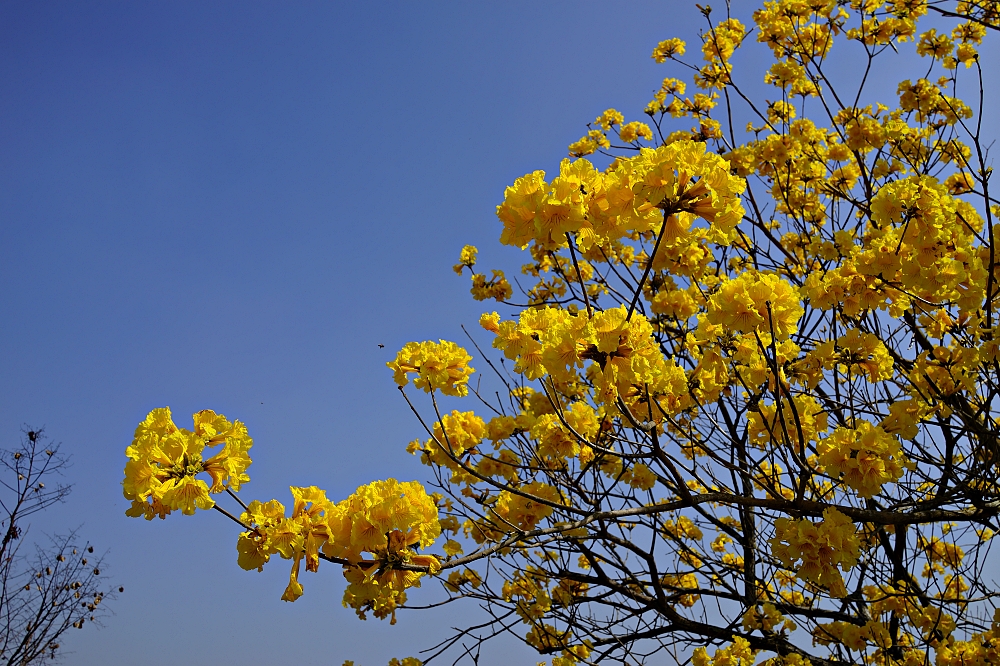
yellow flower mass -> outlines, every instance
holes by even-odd
[[[408,374],[415,374],[414,386],[427,392],[438,390],[446,395],[463,396],[468,393],[467,382],[474,369],[467,364],[473,358],[463,349],[454,343],[442,340],[437,343],[429,341],[419,343],[413,342],[406,344],[394,360],[386,364],[394,373],[394,380],[401,387],[406,386],[409,380]]]
[[[756,272],[751,270],[743,273],[733,280],[725,282],[709,300],[708,321],[730,331],[774,336],[776,340],[786,339],[796,331],[798,321],[804,311],[798,293],[789,283],[777,275]]]
[[[370,609],[377,618],[395,617],[395,608],[405,600],[405,589],[418,585],[422,572],[399,568],[404,565],[438,569],[438,558],[416,552],[431,547],[441,533],[437,506],[418,482],[401,483],[391,479],[362,486],[348,498],[336,504],[328,500],[324,491],[314,486],[290,488],[294,501],[290,515],[286,515],[284,506],[276,500],[250,503],[239,520],[248,528],[237,540],[238,563],[242,568],[262,570],[273,554],[292,561],[289,583],[282,597],[286,601],[296,601],[304,592],[299,578],[302,561],[308,571],[317,572],[321,558],[327,558],[342,564],[349,584],[343,601],[363,616]]]
[[[406,449],[423,463],[429,485],[376,480],[337,502],[316,486],[291,488],[292,502],[239,500],[252,444],[242,424],[209,411],[197,413],[191,430],[177,429],[167,408],[149,413],[128,449],[123,489],[135,517],[214,508],[240,524],[236,562],[246,570],[261,570],[275,556],[291,563],[285,601],[302,596],[301,568],[314,573],[323,559],[344,568],[344,606],[393,621],[416,587],[436,576],[444,587],[412,606],[470,603],[486,610],[484,625],[470,618],[449,640],[478,661],[479,635],[512,634],[545,655],[551,666],[674,659],[700,666],[851,664],[862,666],[999,664],[1000,616],[988,574],[998,518],[1000,415],[1000,214],[989,148],[996,132],[986,105],[996,77],[985,57],[1000,26],[1000,3],[957,0],[767,0],[753,5],[695,6],[704,21],[695,48],[674,37],[656,43],[651,58],[672,70],[658,75],[645,108],[588,112],[567,157],[513,179],[496,207],[498,243],[521,251],[522,265],[477,271],[479,249],[465,244],[453,266],[477,301],[495,301],[469,336],[487,370],[470,388],[471,354],[451,341],[409,342],[388,365],[397,386],[427,392],[409,404],[420,416]],[[223,492],[244,509],[233,514],[216,505]]]
[[[853,522],[833,507],[824,511],[822,520],[817,523],[804,519],[796,520],[785,518],[777,519],[775,526],[775,537],[771,539],[771,553],[787,567],[796,567],[798,577],[828,588],[832,597],[841,598],[848,595],[841,572],[850,570],[857,562],[860,554],[860,547]]]
[[[195,413],[193,430],[180,429],[173,422],[169,408],[153,409],[137,428],[131,445],[126,450],[127,461],[123,489],[125,498],[133,502],[126,514],[133,517],[143,516],[148,520],[156,516],[163,518],[174,510],[191,516],[198,509],[211,509],[215,502],[209,495],[221,493],[227,488],[238,490],[249,478],[245,471],[251,462],[248,452],[253,443],[244,425],[238,421],[232,422],[210,410]],[[204,479],[203,474],[211,481],[211,485]]]
[[[899,479],[908,463],[897,438],[888,434],[880,427],[862,420],[855,429],[839,428],[830,436],[820,441],[817,447],[820,462],[828,474],[835,478],[840,477],[863,498],[870,498],[879,492],[885,484]]]

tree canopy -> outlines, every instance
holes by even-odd
[[[426,662],[470,640],[477,642],[511,631],[558,666],[580,663],[666,661],[705,666],[771,664],[936,664],[940,666],[1000,663],[1000,613],[987,566],[1000,508],[1000,365],[998,201],[990,191],[989,127],[983,127],[983,87],[994,81],[977,49],[1000,28],[1000,3],[921,0],[774,0],[746,16],[704,6],[700,64],[677,37],[656,44],[651,57],[672,68],[637,121],[612,108],[599,115],[552,175],[534,170],[507,187],[497,211],[501,243],[526,252],[521,279],[477,271],[477,248],[465,246],[454,271],[471,275],[473,299],[501,303],[514,317],[487,311],[465,341],[412,342],[387,365],[423,431],[406,449],[429,467],[427,483],[376,480],[339,501],[317,486],[291,488],[292,503],[240,499],[253,445],[245,425],[208,410],[196,413],[190,429],[176,426],[168,408],[154,410],[139,425],[127,453],[124,492],[137,518],[217,509],[239,524],[238,565],[261,570],[275,556],[292,562],[286,602],[302,596],[301,572],[339,564],[347,581],[343,605],[394,623],[412,588],[438,577],[446,601],[479,606],[487,618],[423,654]],[[772,51],[766,72],[741,70],[740,48],[754,40]],[[871,72],[917,65],[895,90],[869,90]],[[837,67],[838,53],[852,51],[865,65],[854,73]],[[748,82],[762,75],[771,93],[757,100]]]

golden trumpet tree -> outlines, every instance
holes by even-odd
[[[209,411],[196,413],[191,430],[176,427],[168,409],[155,410],[138,426],[124,474],[130,515],[151,517],[215,508],[239,523],[238,564],[261,569],[275,555],[292,563],[286,601],[301,596],[300,566],[315,572],[323,561],[341,565],[347,584],[343,601],[360,615],[395,619],[411,588],[438,577],[449,599],[484,607],[492,634],[510,629],[556,666],[580,663],[665,661],[718,666],[773,664],[934,664],[944,666],[1000,663],[998,593],[985,578],[988,551],[1000,516],[1000,359],[1000,230],[981,104],[985,85],[996,80],[978,57],[979,47],[1000,29],[1000,2],[918,0],[773,0],[743,18],[705,6],[700,56],[676,37],[656,44],[651,57],[672,68],[637,121],[612,108],[598,116],[553,174],[534,170],[507,187],[497,211],[501,242],[527,253],[517,292],[502,270],[478,273],[476,247],[463,248],[455,272],[471,274],[473,298],[499,301],[515,316],[484,312],[469,345],[488,372],[474,375],[471,353],[451,341],[409,343],[388,366],[424,432],[406,448],[428,466],[428,482],[375,481],[337,502],[318,487],[292,488],[292,504],[239,500],[252,446],[245,425]],[[772,51],[760,100],[750,94],[762,72],[740,70],[740,49],[754,40]],[[914,64],[919,69],[891,90],[867,90],[872,69]],[[849,83],[834,59],[850,50],[866,64]],[[438,395],[461,397],[466,410],[438,408]],[[213,499],[226,493],[243,511],[226,512]],[[410,401],[412,392],[428,394],[422,408]]]

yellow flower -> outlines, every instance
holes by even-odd
[[[653,138],[652,131],[648,125],[644,123],[634,121],[626,124],[622,125],[619,131],[619,136],[623,142],[631,143],[637,141],[640,137],[650,142]]]
[[[465,245],[461,251],[458,263],[452,267],[455,273],[460,275],[465,267],[467,267],[471,270],[475,266],[478,250],[475,246],[469,245]]]
[[[504,226],[499,241],[504,244],[524,247],[532,240],[535,229],[535,220],[548,187],[543,170],[534,172],[517,179],[512,186],[506,188],[503,203],[497,207],[496,213]]]
[[[703,538],[703,534],[700,528],[687,516],[681,515],[676,521],[669,519],[664,522],[663,528],[664,533],[678,539],[699,540]],[[726,535],[719,535],[723,537]]]
[[[320,550],[330,538],[328,516],[332,506],[322,489],[311,487],[290,487],[294,500],[291,516],[285,517],[283,505],[275,499],[263,504],[258,501],[250,502],[240,521],[251,528],[241,534],[237,542],[238,564],[246,570],[256,569],[261,570],[272,554],[278,553],[282,558],[293,560],[289,583],[282,597],[286,601],[295,601],[303,594],[303,588],[298,579],[302,560],[306,562],[306,570],[314,572],[318,570]]]
[[[510,530],[510,525],[525,531],[534,529],[540,521],[551,515],[553,511],[551,504],[559,504],[562,500],[557,489],[542,482],[536,481],[527,484],[519,488],[520,493],[514,493],[505,490],[500,493],[498,500],[494,506],[494,512],[504,520],[496,526],[505,533]]]
[[[399,569],[397,565],[406,564],[429,567],[432,572],[441,569],[436,557],[416,554],[416,549],[430,547],[442,532],[436,504],[418,482],[401,483],[392,478],[360,487],[350,497],[334,506],[328,515],[330,537],[321,550],[327,555],[348,560],[353,566],[345,567],[344,574],[349,583],[344,595],[344,605],[352,607],[363,620],[368,609],[380,618],[391,617],[394,624],[396,607],[405,601],[405,589],[419,585],[422,572]],[[361,556],[365,553],[375,556],[375,560],[366,560]]]
[[[668,58],[672,59],[676,56],[684,55],[686,46],[684,41],[678,38],[672,38],[660,42],[653,51],[652,58],[658,63],[663,63]]]
[[[824,510],[822,521],[814,523],[806,519],[779,518],[775,523],[775,536],[770,540],[772,553],[787,568],[797,568],[797,574],[801,578],[827,587],[833,597],[842,598],[848,594],[838,567],[847,572],[857,563],[860,553],[860,547],[855,526],[852,521],[834,508]]]
[[[650,470],[648,466],[642,463],[637,463],[625,471],[622,479],[632,487],[641,490],[650,490],[655,486],[657,479],[655,473]]]
[[[620,125],[624,120],[623,114],[614,109],[608,109],[595,119],[595,124],[599,125],[605,132],[610,130],[615,125]]]
[[[714,30],[707,32],[703,35],[703,55],[705,60],[713,63],[720,61],[724,62],[728,60],[739,46],[746,34],[746,29],[737,19],[731,18],[718,23]]]
[[[692,666],[753,666],[756,660],[757,651],[751,649],[748,641],[740,637],[736,637],[731,644],[716,651],[711,659],[708,657],[707,650],[703,647],[699,647],[694,650],[691,659]]]
[[[480,301],[488,299],[493,299],[501,302],[509,300],[513,294],[513,290],[510,284],[507,280],[503,271],[495,269],[491,271],[492,277],[488,280],[484,274],[473,274],[471,278],[472,282],[472,286],[470,292],[475,300]]]
[[[284,520],[284,506],[276,500],[271,500],[265,503],[255,500],[248,505],[247,510],[241,515],[241,521],[246,525],[253,525],[253,528],[241,534],[237,542],[238,560],[239,566],[246,570],[256,569],[262,571],[263,565],[269,561],[271,554],[277,552],[270,540],[271,529]]]
[[[731,331],[774,335],[776,340],[784,340],[797,331],[797,324],[804,311],[797,290],[778,275],[749,269],[734,279],[723,283],[719,291],[709,299],[707,315],[709,323],[721,325]]]
[[[936,59],[942,59],[951,54],[954,47],[951,38],[945,34],[938,34],[936,30],[932,28],[921,35],[917,45],[917,53],[921,56],[931,56]]]
[[[159,488],[160,495],[159,499],[166,506],[172,510],[181,510],[184,515],[193,515],[197,509],[210,509],[214,506],[214,502],[209,496],[209,488],[204,481],[187,475],[170,478]]]
[[[839,358],[843,369],[852,374],[862,374],[871,382],[885,381],[893,376],[893,360],[884,344],[874,334],[864,333],[856,329],[850,329],[847,333],[837,339],[836,345],[840,350]]]
[[[767,449],[772,442],[790,445],[801,455],[808,443],[816,440],[819,434],[828,429],[828,419],[827,414],[812,396],[806,394],[794,395],[791,403],[787,400],[782,401],[779,415],[778,405],[772,403],[759,405],[758,411],[749,413],[747,419],[747,431],[750,443],[758,448]]]
[[[411,447],[410,453],[422,452],[422,463],[448,468],[457,473],[462,469],[455,461],[481,442],[486,435],[486,425],[483,420],[472,412],[459,412],[455,410],[448,414],[443,415],[439,421],[434,423],[433,432],[434,436],[421,445],[418,443]]]
[[[866,421],[860,421],[855,429],[838,427],[831,436],[820,441],[817,446],[819,461],[829,475],[834,478],[841,478],[863,498],[869,498],[879,493],[884,484],[898,480],[909,463],[902,451],[898,439],[881,428]]]
[[[406,550],[418,544],[423,548],[430,547],[441,532],[437,507],[419,482],[400,483],[394,479],[384,481],[377,481],[359,488],[351,496],[334,507],[329,520],[332,536],[324,551],[331,556],[357,560],[365,552],[377,555],[383,555],[390,546],[389,536],[398,531],[404,538],[396,550]]]
[[[441,340],[437,344],[431,341],[407,343],[397,355],[396,359],[386,364],[394,373],[394,380],[401,388],[408,384],[408,374],[417,374],[413,382],[416,387],[429,393],[439,389],[444,395],[465,396],[468,392],[467,384],[469,376],[475,371],[468,364],[472,357],[462,348],[452,342]]]
[[[779,125],[789,122],[796,117],[796,112],[794,106],[781,100],[778,100],[768,105],[768,119],[772,124]]]
[[[159,408],[151,411],[136,429],[132,443],[125,451],[130,460],[126,463],[123,495],[133,503],[126,515],[150,519],[156,514],[162,518],[176,509],[189,516],[199,509],[211,509],[215,504],[209,495],[223,492],[227,487],[237,491],[249,478],[245,471],[251,462],[248,452],[253,445],[245,427],[240,421],[232,422],[208,409],[194,414],[194,430],[179,429],[173,422],[169,408]],[[214,456],[205,459],[205,449],[223,446]],[[206,473],[212,481],[211,487],[198,475]]]

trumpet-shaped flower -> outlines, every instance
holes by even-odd
[[[180,429],[173,423],[169,408],[153,409],[136,429],[132,444],[125,450],[128,457],[123,484],[123,495],[133,503],[126,515],[150,519],[155,515],[163,517],[176,509],[189,516],[199,509],[209,509],[215,506],[210,494],[218,494],[229,488],[236,490],[250,479],[245,470],[252,463],[248,452],[253,443],[241,421],[232,422],[208,409],[194,414],[194,430]],[[222,446],[214,456],[206,457],[206,449]],[[203,473],[211,479],[211,486],[198,476]]]

